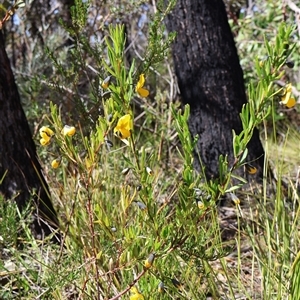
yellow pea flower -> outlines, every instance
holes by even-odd
[[[57,169],[60,165],[61,161],[61,159],[54,159],[51,163],[51,165],[53,169]]]
[[[285,93],[281,98],[281,103],[285,105],[286,107],[291,108],[295,106],[296,102],[295,98],[293,98],[291,97],[292,91],[292,86],[290,82],[289,84],[287,84],[285,89]]]
[[[295,98],[291,98],[287,99],[284,101],[281,102],[286,105],[287,108],[291,108],[295,106],[296,102]]]
[[[143,87],[145,83],[144,73],[139,76],[139,80],[136,86],[136,89],[135,89],[138,94],[143,98],[147,97],[149,95],[149,91],[147,89],[143,88]]]
[[[152,265],[155,258],[155,254],[153,253],[151,253],[147,259],[146,259],[144,264],[145,268],[149,269]]]
[[[74,126],[65,125],[62,131],[62,133],[65,137],[67,135],[71,137],[72,136],[76,133],[76,130]]]
[[[134,294],[130,296],[130,300],[144,300],[144,296],[138,291],[137,287],[133,286],[134,287],[131,287],[130,291]]]
[[[134,294],[130,296],[130,300],[144,300],[144,296],[142,294],[138,293],[136,294]]]
[[[119,119],[119,120],[116,127],[114,129],[114,134],[121,139],[125,139],[129,137],[131,135],[131,131],[133,128],[132,119],[130,114],[127,114],[125,115]]]
[[[43,126],[42,126],[39,131],[41,137],[40,142],[41,145],[44,146],[48,145],[50,142],[51,138],[54,134],[54,133],[49,127]]]
[[[45,139],[47,138],[51,138],[54,134],[54,133],[49,127],[43,126],[42,126],[39,131],[41,137]]]

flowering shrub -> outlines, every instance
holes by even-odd
[[[216,299],[218,294],[212,275],[210,261],[220,260],[229,253],[230,247],[220,242],[220,229],[216,214],[216,203],[227,194],[240,213],[243,200],[237,194],[247,179],[233,176],[233,172],[238,168],[245,168],[250,176],[258,171],[247,160],[247,145],[255,129],[271,114],[274,101],[292,109],[296,102],[292,95],[292,87],[289,82],[281,90],[274,86],[274,81],[282,78],[284,73],[282,69],[287,59],[287,52],[283,55],[284,40],[288,38],[292,31],[283,27],[279,31],[275,50],[266,42],[268,57],[262,65],[257,59],[257,72],[260,80],[256,86],[249,84],[249,103],[244,104],[241,114],[243,128],[242,132],[233,134],[233,146],[236,160],[229,166],[225,155],[220,157],[220,177],[214,180],[205,181],[202,174],[197,174],[193,169],[194,149],[197,141],[190,136],[188,127],[189,105],[182,111],[175,105],[171,106],[169,111],[173,121],[170,127],[175,128],[182,147],[179,152],[182,160],[182,165],[178,180],[174,182],[166,182],[161,176],[161,166],[160,157],[164,134],[160,132],[161,139],[158,146],[155,135],[149,143],[142,141],[143,123],[136,122],[133,101],[135,97],[144,98],[149,96],[149,91],[145,87],[147,76],[147,68],[138,72],[133,61],[132,66],[126,67],[124,59],[124,28],[120,26],[110,26],[109,31],[110,36],[106,40],[109,62],[103,62],[105,72],[109,75],[99,82],[100,93],[107,95],[97,121],[86,133],[80,128],[77,135],[75,126],[63,125],[56,105],[50,105],[51,117],[49,121],[53,130],[45,126],[40,129],[41,145],[46,146],[49,154],[54,156],[51,165],[54,170],[62,166],[63,160],[69,168],[61,167],[62,176],[61,180],[74,182],[68,194],[64,209],[64,218],[69,221],[63,225],[66,247],[71,249],[74,243],[78,243],[82,247],[86,270],[84,282],[85,288],[110,300],[114,300],[124,296],[131,300],[143,300],[153,293],[154,298],[168,293],[174,297],[179,294],[186,299],[200,299],[212,291]],[[189,285],[190,277],[198,278],[200,274],[209,280],[207,290],[195,289]]]

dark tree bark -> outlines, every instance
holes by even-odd
[[[2,31],[0,31],[0,180],[4,179],[0,185],[0,191],[6,199],[14,199],[21,211],[29,202],[33,208],[33,218],[32,229],[35,236],[41,238],[50,234],[52,230],[58,228],[58,221],[53,207],[51,202],[49,190],[41,171],[41,167],[36,155],[36,150],[27,120],[21,105],[19,94],[17,88],[6,51]]]
[[[222,0],[177,0],[177,4],[167,21],[167,29],[178,33],[172,49],[174,64],[183,103],[188,103],[191,107],[191,113],[189,121],[189,128],[192,136],[199,135],[198,148],[195,152],[195,166],[197,170],[201,170],[198,152],[205,167],[205,172],[208,177],[218,177],[218,159],[221,154],[228,155],[229,163],[233,163],[232,128],[239,134],[242,129],[239,114],[246,99],[242,70],[240,65],[236,48],[228,21],[224,4]],[[263,156],[264,151],[259,138],[259,132],[255,131],[252,139],[248,146],[249,153],[247,161],[255,160],[252,164],[257,167],[259,171],[256,176],[261,176],[264,160]]]

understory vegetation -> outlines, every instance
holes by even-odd
[[[62,21],[54,27],[43,27],[43,44],[28,33],[22,37],[15,32],[9,32],[7,40],[15,33],[15,46],[8,42],[7,50],[10,55],[26,44],[25,58],[19,57],[13,68],[26,115],[31,126],[39,157],[60,222],[63,245],[58,245],[34,239],[30,231],[30,207],[20,213],[14,203],[0,198],[0,299],[265,299],[300,299],[299,212],[300,149],[299,116],[299,34],[294,24],[295,14],[275,1],[260,1],[248,12],[241,3],[239,18],[230,20],[244,71],[249,102],[244,105],[241,115],[243,130],[240,134],[234,133],[232,142],[236,160],[231,166],[225,157],[220,157],[220,177],[211,181],[193,169],[193,151],[197,137],[190,137],[187,123],[190,107],[181,105],[171,62],[170,45],[176,33],[167,34],[163,24],[165,16],[172,8],[173,0],[166,6],[163,1],[156,3],[157,7],[125,0],[122,7],[112,1],[104,7],[98,7],[96,1],[76,1],[71,10],[71,23]],[[265,152],[265,168],[262,183],[252,182],[251,175],[256,171],[247,160],[247,145],[255,128],[259,128]],[[243,179],[234,174],[237,168],[245,168],[250,175]],[[26,7],[17,11],[26,19]]]

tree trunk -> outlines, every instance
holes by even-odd
[[[17,88],[6,51],[2,31],[0,31],[0,131],[0,191],[6,199],[14,199],[21,211],[29,203],[32,208],[33,219],[32,228],[34,235],[38,238],[42,238],[46,235],[50,234],[52,230],[58,228],[58,221],[53,207],[51,202],[49,190],[42,173],[40,164],[36,155],[36,150],[27,120],[21,105],[19,94]]]
[[[177,0],[176,6],[168,18],[167,23],[168,31],[177,31],[177,36],[172,49],[174,64],[183,103],[188,103],[191,107],[191,113],[189,121],[189,128],[192,136],[200,135],[195,152],[195,166],[197,170],[201,170],[199,154],[206,174],[209,178],[218,176],[218,159],[221,154],[228,155],[229,163],[233,163],[232,128],[239,134],[242,129],[241,121],[239,115],[243,104],[247,101],[244,87],[243,74],[239,61],[236,48],[228,21],[224,4],[222,0]],[[256,176],[261,176],[264,160],[264,151],[260,141],[258,131],[255,131],[252,139],[248,146],[249,153],[247,159],[248,161],[255,160],[252,164],[257,167],[259,171]]]

